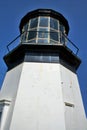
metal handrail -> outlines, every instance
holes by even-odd
[[[65,38],[77,49],[76,56],[78,54],[79,50],[79,49],[68,37],[63,33],[62,33]]]
[[[10,45],[18,39],[21,35],[22,34],[19,35],[14,39],[7,45],[7,50],[10,51],[9,48]]]
[[[74,47],[76,48],[74,49],[78,50],[76,52],[76,56],[78,54],[79,50],[79,49],[67,36],[62,32],[60,32],[64,37],[67,41],[68,42]],[[23,33],[19,35],[10,42],[7,46],[7,49],[9,53],[10,51],[9,46],[13,44],[17,39],[21,37],[21,35],[22,35],[27,32],[30,32],[30,31],[24,31]],[[41,32],[50,33],[56,33],[54,31],[48,32],[50,31],[34,31],[32,29],[31,32]],[[64,45],[68,46],[65,44],[64,44]],[[27,41],[26,43],[28,43]]]

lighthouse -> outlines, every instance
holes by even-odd
[[[0,130],[87,130],[87,122],[83,105],[80,89],[76,72],[81,62],[81,61],[77,55],[77,53],[73,52],[72,48],[69,49],[68,42],[78,50],[78,48],[67,38],[69,30],[69,26],[68,22],[62,14],[51,9],[38,9],[28,13],[22,18],[19,26],[20,32],[20,41],[18,45],[4,56],[4,60],[8,68],[2,87],[0,94]]]

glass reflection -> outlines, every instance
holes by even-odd
[[[25,42],[27,38],[27,32],[24,32],[21,36],[21,41]]]
[[[48,43],[48,39],[38,39],[38,43]]]
[[[65,44],[66,40],[66,39],[62,33],[61,32],[60,38],[60,42],[63,44]]]
[[[54,29],[58,30],[58,20],[56,20],[52,18],[50,18],[50,27]]]
[[[48,29],[46,28],[39,28],[38,34],[38,38],[48,38]]]
[[[64,32],[65,29],[63,25],[60,23],[60,31],[63,32]]]
[[[28,23],[24,25],[24,31],[27,31],[28,29]]]
[[[44,27],[48,27],[48,18],[44,17],[40,17],[40,22],[39,26]]]
[[[31,18],[30,27],[30,28],[34,28],[37,27],[38,22],[38,18],[33,18],[32,20]]]
[[[37,29],[32,29],[34,30],[30,30],[28,34],[28,40],[36,38],[37,31],[35,30]]]
[[[50,39],[52,39],[56,41],[58,41],[58,32],[56,32],[52,30],[50,30]]]

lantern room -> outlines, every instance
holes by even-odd
[[[37,9],[37,10],[30,12],[22,18],[20,25],[20,33],[22,34],[21,37],[21,42],[26,43],[26,41],[29,45],[29,43],[42,44],[65,44],[66,42],[66,38],[64,37],[68,35],[69,27],[67,20],[59,13],[50,9]]]

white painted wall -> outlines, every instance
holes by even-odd
[[[42,63],[26,62],[9,71],[6,76],[3,86],[3,89],[2,89],[0,98],[6,98],[10,100],[11,100],[11,105],[10,105],[7,117],[7,121],[3,130],[87,130],[86,120],[83,106],[77,78],[76,74],[67,69],[63,66],[59,64],[49,63]],[[73,104],[75,106],[73,107],[66,106],[64,102]]]
[[[9,124],[10,126],[13,111],[16,98],[16,95],[20,80],[22,69],[23,64],[22,66],[22,64],[18,66],[11,70],[7,72],[3,83],[2,88],[0,92],[0,100],[6,100],[11,101],[11,104],[8,106],[4,106],[2,112],[3,112],[5,116],[3,116],[3,120],[5,120],[0,122],[2,123],[1,126],[2,126],[0,130],[4,130],[5,129],[9,130]],[[7,112],[8,110],[8,114]]]
[[[0,92],[0,100],[7,99],[5,100],[10,100],[10,101],[14,98],[15,98],[17,90],[19,83],[22,70],[22,68],[23,64],[20,64],[20,65],[16,67],[13,69],[12,69],[6,73],[6,75],[3,83],[2,88]]]
[[[61,77],[62,84],[63,98],[64,102],[69,103],[75,106],[71,107],[65,105],[65,115],[66,129],[69,130],[87,130],[87,122],[85,113],[84,109],[81,95],[80,90],[79,84],[78,82],[77,75],[68,69],[61,65],[60,67]]]
[[[58,129],[65,130],[64,110],[64,105],[63,101],[60,81],[59,64],[54,64],[42,63],[44,64],[38,63],[24,63],[23,69],[22,70],[20,82],[18,90],[14,108],[13,114],[10,127],[9,130],[55,130],[53,129],[58,130]],[[4,130],[8,130],[6,127]]]

